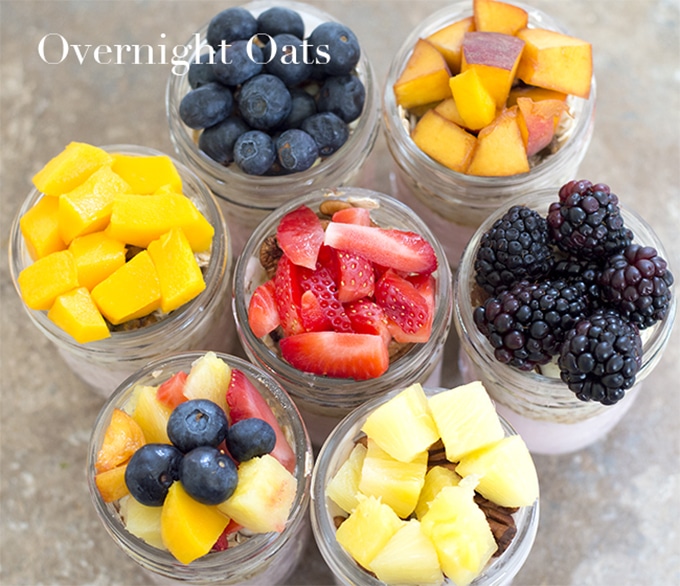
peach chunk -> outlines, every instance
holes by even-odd
[[[451,74],[448,66],[444,58],[434,45],[423,39],[418,39],[402,73],[394,85],[395,96],[398,104],[407,109],[426,104],[439,101],[450,96],[448,81]]]
[[[491,124],[480,131],[477,138],[477,148],[467,171],[470,175],[489,176],[509,176],[529,171],[529,164],[518,121],[518,107],[514,106],[503,111]]]
[[[111,469],[95,474],[95,482],[103,501],[107,503],[116,501],[126,496],[129,492],[125,480],[125,472],[128,464],[126,463]]]
[[[506,105],[508,107],[510,107],[517,104],[517,99],[521,97],[530,98],[535,102],[543,100],[558,100],[566,103],[567,94],[564,93],[535,86],[529,86],[520,84],[511,88]]]
[[[530,157],[549,145],[552,140],[561,116],[565,109],[565,103],[559,100],[544,100],[536,102],[526,97],[519,97],[516,102],[519,112],[518,120],[520,131],[525,144],[526,154]]]
[[[589,98],[593,68],[592,57],[592,47],[590,43],[559,32],[537,28],[525,28],[518,32],[517,37],[525,42],[525,48],[517,70],[517,77],[527,84],[545,88],[584,98]]]
[[[431,44],[435,46],[444,57],[452,74],[460,73],[461,65],[461,54],[463,38],[466,32],[470,32],[475,30],[473,17],[471,16],[443,27],[426,38]]]
[[[474,131],[479,130],[486,126],[496,117],[496,102],[494,98],[484,85],[477,69],[473,68],[465,71],[451,78],[449,84],[458,111],[464,122],[463,126]]]
[[[498,108],[504,107],[516,74],[524,48],[524,41],[516,37],[504,34],[492,32],[468,32],[463,39],[461,72],[472,69],[476,71],[487,90],[493,97]]]
[[[528,13],[523,8],[507,3],[495,0],[474,0],[473,7],[475,30],[483,32],[496,32],[515,36],[518,31],[526,27],[528,22]]]
[[[129,415],[117,407],[112,413],[110,422],[105,432],[103,441],[96,457],[95,468],[98,473],[113,469],[127,462],[137,450],[146,443],[145,436],[139,424]]]
[[[454,99],[452,97],[444,100],[437,105],[434,109],[435,112],[459,126],[465,126],[465,123],[461,115]]]
[[[443,165],[457,172],[465,173],[467,169],[475,149],[477,139],[456,124],[448,120],[433,110],[429,110],[420,120],[412,132],[412,138],[417,146],[432,158]]]

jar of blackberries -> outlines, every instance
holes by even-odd
[[[547,189],[512,198],[480,225],[465,250],[454,283],[454,323],[460,339],[459,365],[464,381],[482,380],[499,411],[523,437],[532,452],[551,454],[575,452],[605,437],[621,420],[640,394],[654,392],[653,387],[645,388],[643,384],[660,361],[669,340],[676,313],[676,300],[671,289],[673,280],[662,244],[653,230],[637,213],[618,204],[618,198],[605,184],[571,181],[558,190]],[[619,295],[626,270],[637,275],[625,296]],[[634,303],[625,302],[633,288],[637,290]],[[502,249],[515,251],[504,256]]]

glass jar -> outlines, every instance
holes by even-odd
[[[398,389],[372,399],[359,407],[341,421],[328,437],[317,457],[312,477],[310,514],[313,534],[322,556],[333,573],[336,584],[347,585],[379,586],[383,583],[362,569],[336,541],[333,506],[326,497],[326,487],[342,464],[346,461],[356,442],[362,435],[361,428],[371,412],[401,391]],[[538,527],[540,501],[536,500],[532,506],[519,508],[514,516],[517,532],[506,551],[491,561],[483,573],[472,582],[470,586],[508,586],[525,562],[532,548]],[[507,422],[500,417],[506,436],[517,434]],[[446,389],[424,387],[426,395],[431,396]],[[453,586],[453,582],[448,579],[443,583]]]
[[[474,324],[473,317],[475,302],[474,262],[482,235],[513,205],[526,205],[545,216],[551,203],[558,200],[558,190],[541,190],[530,194],[513,198],[488,218],[475,233],[464,253],[454,283],[454,322],[460,341],[460,370],[464,381],[481,380],[496,404],[498,412],[505,417],[523,438],[531,451],[540,454],[557,454],[577,451],[603,438],[622,418],[642,391],[643,382],[659,362],[670,338],[676,310],[675,295],[664,320],[641,332],[643,343],[642,365],[637,375],[635,384],[617,404],[607,406],[595,401],[582,401],[561,381],[557,372],[555,378],[532,372],[524,372],[498,362],[495,358],[492,346]],[[621,214],[627,227],[634,233],[634,242],[654,247],[661,256],[668,260],[662,244],[650,226],[634,212],[622,207]]]
[[[229,352],[238,347],[233,318],[229,305],[231,277],[233,265],[228,230],[219,207],[204,183],[187,167],[172,159],[182,179],[184,194],[189,197],[214,228],[214,233],[209,263],[204,273],[206,289],[193,299],[153,324],[129,331],[113,331],[109,338],[83,344],[77,342],[47,317],[47,312],[33,310],[24,305],[32,322],[54,344],[70,368],[99,394],[106,397],[127,377],[156,356],[174,351],[201,349],[210,349]],[[20,295],[17,279],[22,270],[33,262],[20,229],[20,218],[42,198],[43,194],[33,188],[17,213],[10,230],[9,264],[15,288]],[[156,156],[164,154],[148,147],[128,145],[112,145],[101,147],[108,152],[140,156]]]
[[[167,551],[156,548],[127,531],[115,503],[104,503],[95,482],[95,462],[114,409],[125,408],[137,385],[158,386],[180,370],[188,372],[195,361],[204,355],[201,351],[169,355],[151,362],[124,381],[109,398],[96,419],[89,443],[87,470],[87,479],[90,496],[98,517],[117,546],[135,561],[158,584],[184,583],[201,584],[242,584],[268,586],[283,583],[293,571],[304,551],[309,534],[308,506],[313,457],[308,435],[297,410],[290,398],[274,379],[248,362],[237,357],[220,353],[215,354],[232,368],[240,370],[253,384],[273,411],[296,456],[295,475],[298,482],[297,491],[285,529],[280,533],[255,534],[244,542],[220,552],[212,552],[186,565],[181,564]]]
[[[186,126],[179,117],[179,104],[190,88],[187,75],[170,74],[166,94],[166,109],[171,139],[179,158],[202,178],[217,197],[230,229],[234,254],[239,255],[245,242],[253,230],[267,214],[293,198],[318,189],[350,184],[366,184],[370,169],[365,164],[379,134],[379,97],[374,72],[366,55],[363,51],[356,70],[367,91],[362,115],[350,125],[351,132],[347,141],[338,151],[304,171],[280,176],[256,176],[245,174],[234,164],[224,166],[210,158],[197,147],[198,133]],[[335,17],[308,4],[286,0],[279,1],[263,0],[242,5],[255,16],[274,6],[286,7],[298,12],[303,18],[306,36],[322,22],[337,21]],[[209,50],[206,40],[207,23],[192,36],[187,45],[195,48],[195,40],[200,39],[198,54]]]
[[[430,382],[438,385],[441,372],[441,359],[451,323],[452,307],[451,285],[452,277],[443,249],[425,223],[405,205],[389,196],[361,188],[348,187],[329,190],[321,190],[295,199],[268,216],[254,231],[236,262],[233,288],[233,308],[237,331],[243,348],[252,361],[276,378],[291,395],[301,411],[314,446],[320,445],[333,427],[348,413],[371,397],[383,394],[393,388],[414,382]],[[250,299],[255,288],[267,280],[266,273],[259,262],[259,250],[264,239],[275,232],[282,216],[303,204],[316,211],[321,203],[330,198],[353,202],[369,208],[373,220],[380,226],[413,231],[423,236],[434,248],[438,261],[438,267],[434,273],[437,284],[432,332],[428,342],[414,345],[391,362],[387,371],[378,378],[360,381],[320,376],[298,370],[282,359],[270,337],[258,339],[249,327],[247,312]]]
[[[559,133],[559,149],[532,167],[529,172],[505,177],[474,176],[456,172],[441,165],[422,151],[411,139],[403,109],[397,106],[393,87],[418,38],[425,37],[447,25],[472,15],[472,1],[457,2],[433,14],[415,28],[395,55],[389,69],[383,95],[383,120],[387,145],[393,160],[393,170],[390,175],[392,194],[406,203],[423,218],[440,240],[453,267],[457,267],[466,244],[476,229],[486,217],[513,196],[543,188],[562,185],[575,176],[591,141],[595,116],[596,89],[594,75],[588,100],[568,95],[567,102],[570,114]],[[540,10],[512,1],[529,14],[529,27],[539,27],[570,34],[561,24]]]

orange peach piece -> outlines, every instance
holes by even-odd
[[[473,8],[475,28],[477,31],[496,32],[515,36],[518,31],[526,27],[528,23],[528,13],[523,8],[507,3],[495,0],[474,0],[473,4]]]
[[[127,462],[137,450],[146,443],[145,437],[141,427],[131,416],[119,408],[115,408],[112,412],[110,422],[105,432],[101,447],[97,453],[95,468],[98,473],[113,469]]]
[[[37,260],[53,252],[65,249],[66,245],[61,237],[59,229],[58,216],[59,199],[55,197],[43,197],[23,215],[20,220],[20,229],[25,241],[29,254],[33,260]]]
[[[530,168],[518,122],[518,106],[505,110],[488,126],[480,131],[477,138],[477,148],[474,156],[467,170],[468,174],[483,176],[508,176],[528,172]]]
[[[525,48],[516,73],[517,77],[527,84],[545,88],[587,99],[590,93],[593,68],[592,57],[592,45],[588,42],[559,32],[537,28],[525,28],[518,32],[517,37],[525,42]]]
[[[126,463],[111,469],[96,474],[94,480],[103,502],[108,503],[117,501],[130,493],[125,481],[125,472],[128,464]]]
[[[476,70],[483,84],[495,100],[497,108],[501,109],[505,106],[524,48],[524,41],[516,37],[504,34],[492,32],[470,32],[465,35],[462,47],[462,72],[472,69]]]
[[[426,104],[439,101],[450,96],[448,81],[451,74],[448,66],[442,54],[429,42],[423,39],[418,39],[404,69],[394,85],[394,90],[397,104],[407,109]]]
[[[530,98],[536,102],[543,100],[558,100],[566,103],[567,94],[560,92],[534,86],[529,86],[520,84],[511,88],[506,105],[507,108],[517,104],[517,99],[521,97]]]
[[[460,113],[453,97],[444,100],[437,105],[433,110],[440,115],[461,127],[465,126],[465,123]]]
[[[566,107],[564,102],[557,100],[544,100],[536,102],[529,98],[521,97],[516,101],[519,113],[518,120],[520,131],[525,144],[527,156],[530,157],[549,145],[552,140],[562,114]]]
[[[461,66],[461,50],[463,38],[466,32],[470,32],[475,30],[473,17],[471,16],[448,25],[429,35],[426,40],[433,44],[444,57],[451,73],[455,75],[460,72]]]
[[[452,95],[460,115],[464,122],[463,126],[474,131],[479,130],[491,123],[496,115],[496,102],[481,80],[476,68],[465,71],[451,78],[449,83]]]
[[[412,138],[417,146],[434,160],[455,171],[465,173],[472,158],[477,141],[476,137],[434,111],[430,110],[421,118],[412,133]]]

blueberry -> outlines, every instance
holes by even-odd
[[[200,446],[218,446],[226,436],[228,425],[228,421],[224,411],[218,404],[206,399],[193,399],[179,404],[172,412],[167,423],[167,432],[170,440],[181,452],[186,453]]]
[[[308,39],[314,53],[318,66],[326,70],[327,75],[343,75],[351,73],[360,59],[361,49],[357,38],[348,27],[336,22],[329,21],[318,25],[312,32]]]
[[[270,74],[263,73],[250,79],[243,84],[238,98],[238,102],[241,115],[245,122],[254,129],[265,130],[274,128],[283,122],[290,112],[292,101],[289,90],[279,78]]]
[[[179,475],[182,485],[188,494],[196,500],[207,505],[215,505],[221,503],[230,497],[236,488],[238,480],[238,475],[236,466],[230,457],[214,447],[203,446],[195,448],[184,456],[181,462]]]
[[[253,15],[247,10],[241,7],[233,7],[224,10],[215,15],[209,23],[206,33],[206,40],[215,50],[219,49],[222,43],[226,45],[238,40],[247,40],[257,33],[257,21]]]
[[[251,130],[241,135],[236,141],[234,148],[234,161],[243,172],[252,175],[263,175],[270,169],[276,158],[276,151],[274,143],[272,139],[267,133],[257,130]]]
[[[276,435],[270,424],[263,420],[258,418],[247,418],[234,423],[230,428],[226,440],[226,444],[230,454],[239,462],[245,461],[255,457],[270,453],[274,448],[276,443]]]
[[[320,156],[328,156],[332,154],[342,147],[349,137],[349,129],[347,124],[335,114],[331,112],[323,112],[311,116],[305,119],[300,126],[301,129],[311,135],[318,147]]]
[[[272,37],[282,33],[288,33],[294,35],[299,38],[303,38],[305,29],[303,20],[299,13],[291,9],[284,7],[272,7],[262,12],[257,18],[258,32],[266,34]]]
[[[125,482],[131,494],[141,504],[149,506],[162,506],[170,486],[174,481],[179,479],[179,470],[183,455],[176,447],[168,444],[151,443],[143,446],[136,451],[129,461],[125,471]]]
[[[262,72],[264,62],[262,50],[256,45],[244,40],[238,40],[216,52],[215,57],[214,73],[218,80],[225,85],[232,86],[238,85]]]
[[[300,127],[301,123],[307,118],[317,113],[316,101],[313,96],[303,89],[293,87],[290,91],[292,100],[291,111],[282,125],[287,129]]]
[[[332,112],[348,123],[359,117],[363,109],[366,94],[364,85],[359,78],[353,75],[344,75],[342,76],[333,76],[328,78],[324,81],[317,98],[317,107],[320,112]]]
[[[265,71],[270,74],[275,75],[284,82],[286,86],[290,87],[298,85],[309,78],[312,68],[312,63],[309,56],[303,46],[303,40],[286,32],[272,37],[268,47],[275,53],[266,55],[268,60],[264,67]]]
[[[289,172],[297,172],[306,170],[313,165],[319,155],[319,150],[315,141],[309,134],[299,129],[290,129],[285,131],[277,138],[276,143],[277,158],[282,168]]]
[[[187,77],[189,85],[193,89],[217,80],[213,69],[214,57],[213,52],[201,54],[198,61],[192,61],[189,67]]]
[[[198,145],[201,150],[212,159],[221,164],[226,165],[234,161],[234,144],[240,135],[251,129],[246,124],[240,117],[234,116],[230,117],[218,124],[205,129],[199,136]]]
[[[200,129],[212,126],[226,119],[231,113],[233,105],[233,97],[230,89],[216,82],[211,82],[191,90],[186,94],[180,103],[179,110],[180,119],[188,126],[194,129]]]

